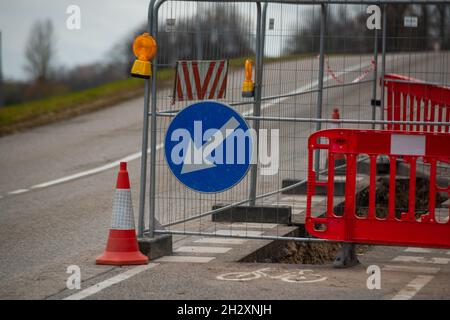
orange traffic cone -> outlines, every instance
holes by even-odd
[[[136,265],[148,263],[148,257],[142,254],[139,250],[135,232],[134,219],[131,197],[130,185],[126,162],[121,162],[117,182],[114,199],[112,217],[112,221],[107,244],[106,249],[103,254],[96,259],[96,264],[109,265]]]

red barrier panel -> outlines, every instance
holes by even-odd
[[[308,143],[308,175],[306,227],[309,233],[317,237],[338,241],[390,245],[396,245],[450,248],[450,222],[447,218],[445,222],[437,221],[435,213],[436,196],[439,191],[450,196],[450,188],[448,183],[445,187],[437,183],[437,166],[439,162],[448,163],[450,159],[450,134],[434,133],[370,130],[330,129],[316,132],[310,136]],[[376,197],[377,169],[377,159],[381,154],[390,158],[389,185],[395,186],[397,177],[397,159],[401,158],[410,165],[409,177],[408,208],[396,217],[396,188],[389,186],[387,212],[386,217],[379,217]],[[363,216],[357,213],[356,196],[357,160],[360,155],[367,155],[369,159],[369,180],[367,213]],[[421,157],[429,169],[429,193],[427,213],[416,218],[416,161]],[[344,155],[346,159],[345,202],[343,214],[336,214],[333,203],[335,174],[334,161],[337,155]],[[316,179],[313,161],[315,152],[322,149],[328,153],[328,176],[326,180]],[[312,199],[317,187],[327,188],[327,211],[312,212]]]
[[[383,85],[386,89],[386,119],[392,121],[409,121],[438,122],[450,122],[450,87],[441,86],[434,84],[430,84],[414,78],[393,74],[386,74]],[[386,128],[392,130],[413,131],[436,132],[450,132],[450,125],[443,126],[425,125],[401,124],[388,124]]]

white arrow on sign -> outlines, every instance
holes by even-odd
[[[181,174],[184,174],[216,167],[217,166],[205,157],[209,155],[203,154],[203,150],[208,146],[214,142],[215,146],[211,151],[218,146],[223,143],[234,130],[239,127],[239,122],[233,117],[232,117],[203,145],[197,148],[191,139],[188,146],[187,150],[190,150],[191,152],[186,154],[183,163]],[[194,163],[190,163],[191,155],[198,155],[201,154],[201,161],[194,161]]]

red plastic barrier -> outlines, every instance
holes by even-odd
[[[450,87],[446,87],[427,83],[414,78],[393,74],[386,74],[383,85],[386,89],[386,95],[387,99],[385,111],[387,120],[402,121],[444,122],[450,122]],[[413,131],[436,132],[450,132],[450,125],[443,126],[429,125],[397,124],[392,125],[388,124],[386,128],[392,130]]]
[[[450,186],[439,186],[436,180],[437,166],[438,162],[448,163],[450,159],[450,135],[443,133],[339,129],[330,129],[316,132],[310,136],[308,143],[309,148],[306,227],[309,233],[317,237],[338,241],[390,245],[396,245],[450,248],[450,221],[443,222],[436,220],[435,212],[436,194],[440,192],[447,193],[450,197]],[[376,211],[376,201],[377,159],[381,155],[386,155],[390,161],[389,186],[395,186],[397,175],[397,159],[401,157],[405,161],[410,164],[409,181],[408,207],[398,219],[395,214],[396,208],[395,204],[396,188],[389,187],[387,215],[382,219]],[[361,155],[369,155],[369,196],[366,216],[356,215],[356,196],[357,158]],[[428,212],[416,219],[416,161],[422,157],[424,162],[428,164],[430,174],[429,187]],[[344,154],[346,159],[345,204],[343,214],[336,215],[333,203],[335,174],[334,163],[336,156]],[[326,150],[328,157],[328,176],[326,180],[316,179],[316,173],[313,169],[313,158],[315,151],[321,149]],[[317,187],[325,187],[327,191],[327,207],[325,212],[316,209],[312,212],[312,199]]]

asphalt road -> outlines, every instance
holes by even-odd
[[[113,190],[116,171],[115,161],[125,158],[129,160],[129,169],[132,185],[134,205],[137,209],[139,177],[139,157],[142,122],[142,99],[135,99],[97,112],[0,138],[0,182],[0,298],[43,298],[51,296],[65,288],[66,267],[73,264],[82,266],[84,280],[109,272],[115,268],[94,265],[94,259],[103,250],[110,221]],[[246,197],[247,181],[231,192],[209,200],[195,195],[186,195],[186,191],[169,176],[164,166],[162,153],[159,151],[158,192],[158,218],[164,222],[171,221],[182,215],[195,213],[210,207],[212,202],[225,200],[232,201]],[[259,179],[258,193],[269,191],[280,184],[283,177],[302,177],[305,169],[305,139],[314,129],[314,124],[295,125],[276,122],[266,126],[279,127],[282,140],[280,175]],[[415,76],[424,80],[450,83],[450,53],[428,53],[424,54],[400,54],[389,57],[386,71]],[[293,61],[265,67],[265,95],[290,92],[309,85],[315,78],[318,62],[314,59],[304,61]],[[342,117],[371,118],[368,103],[371,97],[371,85],[367,82],[350,87],[327,90],[324,95],[324,115],[329,115],[333,106],[341,106]],[[284,99],[263,105],[263,114],[302,117],[313,116],[315,112],[315,94],[300,97]],[[350,81],[359,75],[364,66],[369,64],[369,57],[331,58],[330,62],[339,70],[347,69],[345,74],[337,73],[346,81]],[[241,74],[237,73],[232,76],[228,100],[238,100]],[[167,99],[160,102],[159,109],[164,110],[170,107]],[[170,119],[161,119],[158,126],[163,129]],[[167,97],[171,93],[169,89],[160,93],[160,97]],[[189,209],[179,210],[183,198]],[[336,84],[327,74],[325,84]],[[240,112],[247,112],[251,106],[239,107]],[[64,183],[58,183],[58,178],[69,177]]]

